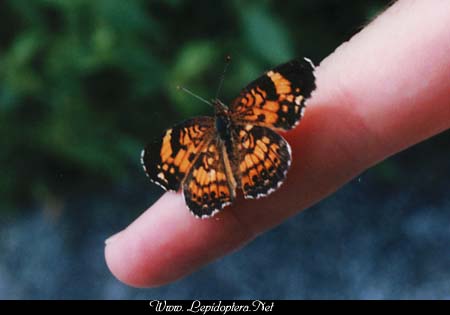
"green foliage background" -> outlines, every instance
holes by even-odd
[[[224,101],[229,102],[244,85],[268,68],[298,56],[308,56],[317,63],[358,30],[354,25],[362,26],[387,5],[388,1],[299,1],[231,1],[57,0],[11,0],[0,2],[0,129],[1,149],[0,204],[2,211],[33,202],[40,202],[76,191],[107,189],[113,185],[137,182],[143,178],[139,163],[139,154],[143,145],[172,124],[193,115],[210,112],[200,102],[174,89],[180,83],[207,98],[213,96],[223,67],[224,55],[231,54],[233,58],[222,93]]]

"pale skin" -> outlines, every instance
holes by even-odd
[[[326,58],[316,70],[317,88],[309,102],[303,119],[296,129],[284,135],[291,145],[293,153],[293,163],[284,186],[268,197],[257,200],[246,200],[240,198],[211,219],[197,220],[187,210],[181,193],[168,192],[124,230],[108,239],[105,251],[106,262],[112,273],[121,281],[131,286],[148,287],[170,283],[194,271],[212,261],[242,247],[257,236],[324,198],[371,166],[404,149],[450,128],[450,0],[403,0],[396,3],[351,39]]]

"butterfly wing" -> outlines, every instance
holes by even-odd
[[[243,126],[237,126],[236,134],[239,154],[238,170],[240,174],[239,178],[241,187],[245,198],[258,198],[269,194],[277,189],[282,184],[286,177],[286,175],[291,163],[291,152],[290,147],[286,140],[274,131],[265,127],[249,125]]]
[[[191,212],[197,217],[203,218],[211,216],[226,206],[232,203],[235,197],[235,193],[236,185],[223,143],[216,137],[202,149],[188,175],[183,183],[183,191],[186,203]]]
[[[166,190],[172,190],[177,191],[180,187],[181,183],[191,168],[197,158],[200,151],[213,139],[214,133],[214,119],[211,117],[198,117],[181,123],[172,128],[165,131],[162,137],[150,144],[142,151],[141,160],[144,169],[151,181],[159,185]]]
[[[295,60],[281,65],[267,72],[262,76],[248,85],[235,100],[230,107],[231,114],[235,122],[248,123],[255,125],[285,130],[292,129],[298,123],[302,116],[306,101],[310,96],[315,87],[314,66],[307,58],[300,60]]]

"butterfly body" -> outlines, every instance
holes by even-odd
[[[185,121],[166,131],[161,138],[149,145],[142,153],[142,163],[147,174],[151,180],[167,190],[182,190],[187,206],[194,215],[202,218],[211,216],[234,201],[237,189],[241,189],[245,198],[257,198],[268,195],[279,187],[285,179],[291,163],[291,152],[288,142],[275,131],[292,129],[298,122],[302,116],[306,101],[315,87],[312,63],[308,59],[292,61],[275,68],[248,85],[228,108],[219,100],[213,100],[215,111],[214,117],[198,117]]]
[[[224,143],[227,150],[227,153],[232,154],[233,143],[232,142],[232,133],[233,123],[227,108],[225,108],[223,104],[218,100],[213,103],[215,107],[215,124],[216,132],[222,142]]]

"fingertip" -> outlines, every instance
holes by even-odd
[[[146,211],[129,226],[124,230],[108,239],[105,249],[105,258],[107,266],[116,278],[125,284],[135,287],[153,287],[162,285],[172,282],[181,278],[213,260],[240,247],[254,235],[241,225],[234,214],[233,207],[228,208],[209,219],[197,219],[187,209],[182,195],[178,193],[168,192],[161,197],[151,208]]]
[[[170,270],[170,266],[164,264],[165,258],[171,252],[170,243],[171,231],[177,226],[177,222],[171,222],[170,217],[173,211],[181,210],[180,207],[183,203],[181,195],[174,193],[166,193],[156,204],[146,211],[124,230],[112,236],[105,241],[105,257],[106,263],[112,274],[120,281],[128,285],[135,287],[153,287],[163,285],[176,279],[178,275]]]
[[[118,236],[114,234],[113,238],[108,239],[105,243],[105,252],[104,250],[105,260],[107,265],[112,274],[120,281],[128,285],[135,287],[140,287],[145,286],[140,280],[133,276],[133,269],[135,268],[130,268],[129,261],[125,262],[123,258],[123,254],[121,250],[120,241]]]
[[[120,281],[130,286],[139,288],[150,287],[155,287],[166,283],[170,280],[163,281],[165,280],[158,278],[158,276],[152,273],[152,268],[148,268],[149,266],[143,270],[138,253],[135,252],[135,246],[125,241],[119,236],[112,241],[108,242],[105,247],[105,258],[107,266],[113,275]]]

